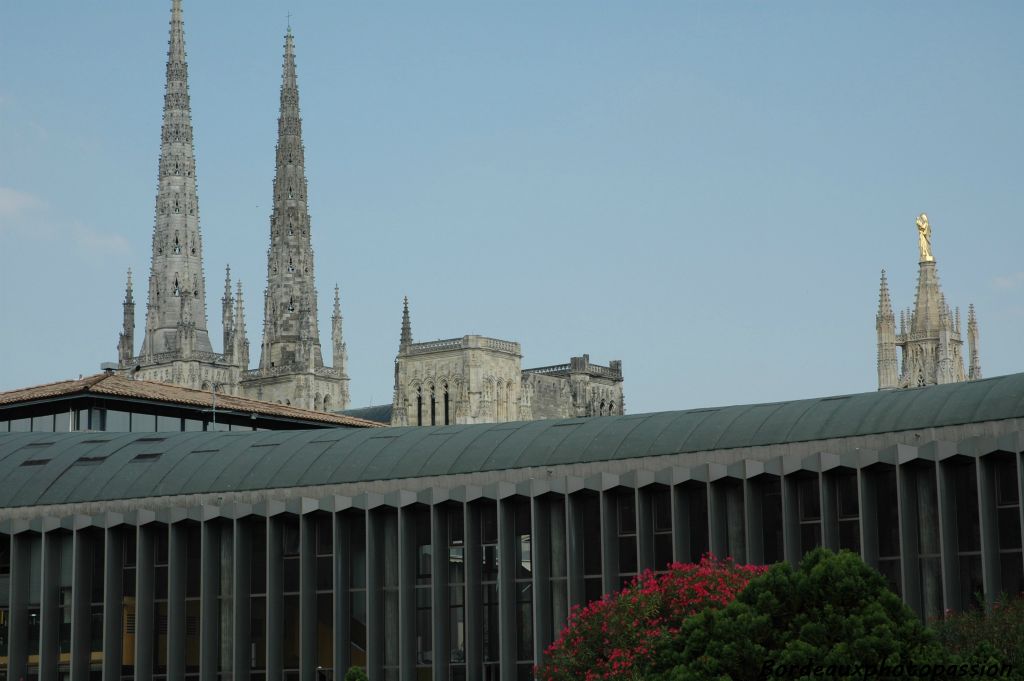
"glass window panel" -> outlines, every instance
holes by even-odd
[[[132,432],[156,432],[156,416],[153,414],[131,413],[130,426]],[[109,419],[109,411],[108,416]]]
[[[131,420],[129,412],[107,409],[104,414],[104,426],[103,430],[110,432],[130,432],[131,426]]]
[[[260,671],[266,669],[266,600],[264,596],[259,596],[251,598],[250,619],[250,625],[252,649],[251,667],[253,671]]]
[[[183,430],[191,432],[204,430],[204,423],[202,420],[190,419],[184,419],[184,426]]]
[[[977,479],[975,465],[973,463],[954,466],[952,472],[954,491],[955,518],[959,551],[975,551],[980,550],[980,536],[979,513],[977,490]]]
[[[282,627],[283,649],[283,667],[287,669],[298,669],[300,654],[299,626],[300,622],[299,609],[299,595],[284,595],[283,600],[283,616]]]
[[[620,574],[632,574],[637,572],[637,549],[635,536],[626,536],[618,538],[619,566],[619,570]]]
[[[365,518],[362,513],[347,515],[349,530],[350,570],[350,588],[365,588],[366,584],[366,531]]]
[[[654,568],[657,570],[662,570],[672,562],[672,538],[670,534],[664,533],[655,534],[654,541]]]
[[[70,432],[74,430],[75,415],[75,411],[67,411],[65,412],[55,414],[54,419],[54,432]]]
[[[902,595],[900,568],[900,559],[879,559],[878,570],[885,578],[891,591],[898,595]]]
[[[182,419],[179,417],[173,417],[161,415],[157,415],[156,420],[156,430],[159,432],[176,432],[182,430]]]
[[[14,419],[10,421],[10,432],[31,432],[31,418],[22,418],[20,419]]]
[[[318,556],[316,560],[317,573],[316,578],[316,587],[318,591],[331,590],[333,585],[333,558],[330,556]]]
[[[1000,507],[997,511],[997,519],[999,539],[999,548],[1004,550],[1021,548],[1021,531],[1019,509],[1017,506]]]
[[[599,501],[597,496],[588,495],[582,498],[580,518],[582,525],[583,559],[583,570],[585,574],[594,575],[601,573],[601,532],[600,523],[596,521],[600,516]]]
[[[799,515],[801,521],[807,521],[820,520],[820,503],[819,482],[817,477],[800,478],[797,482],[797,487],[799,506]]]
[[[997,505],[1019,505],[1020,501],[1018,497],[1018,484],[1017,479],[1018,475],[1016,463],[1012,457],[999,456],[996,461],[995,468],[996,490]]]
[[[318,514],[316,517],[316,553],[319,555],[332,555],[333,551],[333,527],[332,516],[329,514]]]
[[[318,678],[329,678],[327,674],[333,669],[333,598],[331,593],[319,593],[316,601],[317,623],[317,654]],[[325,676],[321,677],[320,673],[324,672]]]
[[[480,519],[481,533],[481,544],[490,544],[497,543],[498,536],[497,523],[497,513],[496,506],[492,501],[481,505],[481,515]]]
[[[47,414],[45,415],[31,417],[31,428],[32,432],[54,432],[54,418],[53,414]]]
[[[857,478],[856,472],[845,473],[837,474],[835,478],[838,512],[839,518],[850,518],[859,516],[859,504]]]
[[[980,607],[984,601],[982,595],[984,591],[983,581],[982,564],[980,555],[967,555],[959,557],[960,584],[960,598],[961,608],[968,609]]]
[[[839,543],[840,549],[846,549],[856,553],[860,553],[860,532],[858,520],[841,520],[839,523]]]
[[[366,667],[367,634],[366,621],[366,591],[356,591],[351,594],[351,615],[350,619],[351,633],[351,646],[350,653],[353,665]]]
[[[878,473],[875,479],[877,486],[877,529],[879,541],[879,553],[881,557],[898,555],[900,551],[899,532],[899,524],[897,508],[896,477],[895,470],[890,468]]]
[[[800,527],[801,539],[801,549],[804,554],[816,547],[821,546],[821,527],[819,522],[812,522],[810,523],[802,523]]]
[[[618,528],[620,534],[635,534],[636,530],[636,517],[635,496],[633,492],[622,492],[617,496],[618,518]]]
[[[709,535],[707,493],[707,489],[705,485],[691,486],[687,489],[690,531],[690,560],[697,563],[703,555],[709,551]]]
[[[1001,591],[1008,594],[1019,594],[1024,593],[1024,562],[1020,551],[1003,553],[1000,556],[1001,580]]]
[[[266,526],[265,521],[257,520],[251,523],[250,527],[251,531],[250,584],[250,590],[252,594],[261,594],[266,592],[266,575],[267,569],[266,548]]]

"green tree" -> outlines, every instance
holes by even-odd
[[[917,617],[886,585],[882,577],[853,553],[817,549],[806,555],[797,570],[784,563],[773,566],[767,573],[752,580],[736,600],[724,608],[698,613],[684,621],[678,636],[658,650],[655,677],[672,681],[720,679],[812,678],[814,674],[846,677],[859,665],[878,667],[884,665],[892,672],[878,674],[876,678],[930,678],[930,673],[916,672],[905,665],[949,664],[959,661],[941,647]]]
[[[343,678],[343,681],[368,681],[368,677],[366,672],[363,667],[353,666],[348,669]]]

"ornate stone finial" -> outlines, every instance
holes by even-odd
[[[334,288],[334,317],[341,317],[340,301],[340,297],[339,286],[336,284]]]
[[[931,248],[931,242],[932,230],[929,222],[928,217],[925,213],[921,213],[916,220],[916,224],[919,236],[919,244],[920,258],[921,262],[933,262],[934,259]]]
[[[132,271],[130,267],[127,271],[126,286],[126,291],[125,304],[131,304],[134,302],[133,297],[133,290]]]

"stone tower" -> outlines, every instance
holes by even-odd
[[[314,273],[314,257],[311,242],[307,194],[293,35],[289,26],[285,40],[276,154],[276,171],[273,187],[273,209],[270,219],[270,245],[268,251],[268,272],[264,303],[264,327],[259,368],[244,375],[242,387],[247,396],[312,409],[344,409],[348,404],[348,379],[343,367],[324,366],[318,326],[317,298]],[[333,339],[336,347],[340,342],[340,306],[336,310],[338,338]]]
[[[144,337],[140,354],[134,357],[134,305],[130,279],[124,306],[124,326],[118,345],[119,366],[123,373],[145,380],[161,381],[202,389],[215,384],[227,392],[236,392],[240,369],[214,352],[208,335],[202,241],[200,229],[195,160],[181,0],[172,0],[154,228]],[[225,328],[233,328],[233,321],[225,319]]]
[[[920,260],[914,308],[901,312],[899,333],[895,333],[895,322],[885,272],[882,276],[876,324],[878,339],[878,373],[879,389],[909,388],[950,383],[981,378],[981,371],[977,346],[977,325],[972,305],[969,309],[968,324],[968,337],[971,366],[969,373],[965,373],[959,309],[951,310],[941,290],[936,261],[931,252],[931,227],[925,214],[918,217]],[[896,375],[896,347],[902,351],[902,370]]]
[[[118,348],[118,360],[120,365],[126,365],[131,362],[134,355],[134,341],[135,309],[131,269],[128,268],[126,286],[125,299],[122,305],[123,309],[123,328],[119,337]]]

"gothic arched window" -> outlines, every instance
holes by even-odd
[[[449,392],[447,383],[442,385],[443,393],[443,404],[444,424],[447,425],[450,423],[450,411]]]
[[[422,388],[417,386],[417,405],[416,409],[417,415],[417,426],[423,426],[423,403]]]
[[[433,384],[430,387],[430,421],[431,425],[436,425],[436,399],[435,390]]]

